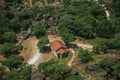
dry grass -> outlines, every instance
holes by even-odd
[[[27,39],[28,40],[23,41],[23,45],[24,43],[23,48],[23,49],[20,54],[22,56],[23,56],[25,62],[29,60],[33,55],[34,57],[35,52],[36,54],[37,49],[37,45],[38,39],[35,38],[37,37],[31,37]]]

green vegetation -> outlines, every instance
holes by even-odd
[[[86,50],[83,50],[79,52],[78,57],[83,63],[87,62],[92,59],[91,55],[92,57],[92,53]]]
[[[18,56],[22,49],[22,45],[24,45],[24,43],[20,42],[21,38],[22,37],[20,36],[29,38],[29,36],[36,36],[39,40],[37,45],[41,52],[46,52],[48,49],[49,40],[46,36],[50,34],[54,34],[60,36],[61,36],[61,38],[69,48],[69,44],[75,40],[77,38],[81,38],[89,43],[93,45],[93,49],[91,52],[86,50],[82,50],[77,47],[74,47],[75,51],[75,56],[77,55],[72,63],[73,63],[73,67],[69,67],[65,64],[70,60],[67,57],[65,60],[61,60],[57,61],[51,60],[47,62],[39,64],[38,66],[38,70],[36,69],[37,72],[44,74],[45,78],[49,78],[52,80],[84,80],[84,76],[87,80],[89,76],[92,80],[110,80],[108,79],[116,80],[120,79],[120,60],[119,62],[120,56],[119,57],[120,49],[120,39],[115,37],[116,34],[120,33],[120,6],[119,8],[120,1],[118,0],[108,0],[110,1],[102,0],[98,0],[98,4],[97,2],[93,0],[32,0],[33,7],[28,6],[30,5],[30,4],[29,0],[2,0],[5,1],[2,5],[2,1],[0,4],[0,14],[1,12],[0,19],[0,57],[1,55],[5,57],[0,63],[0,80],[30,80],[30,78],[34,75],[30,74],[33,72],[33,67],[28,65],[28,64],[23,62],[24,60],[22,57]],[[75,75],[71,74],[73,70],[77,70],[79,74]],[[106,15],[106,11],[108,11],[110,15],[109,18]],[[81,78],[80,73],[83,74]],[[39,1],[40,1],[44,4],[39,3]],[[22,32],[26,32],[21,35]],[[55,1],[59,1],[58,3]],[[30,31],[28,30],[31,29]]]
[[[19,52],[22,48],[22,46],[16,46],[15,44],[11,43],[5,43],[1,49],[0,50],[0,51],[3,55],[7,57],[13,54],[18,54]]]
[[[3,35],[4,41],[9,42],[15,42],[17,38],[16,34],[13,32],[5,32]]]
[[[70,74],[68,75],[72,75],[71,72],[73,70],[65,65],[61,64],[57,64],[58,62],[59,61],[50,60],[50,61],[43,63],[39,64],[38,66],[38,70],[41,70],[39,71],[43,70],[44,71],[49,75],[50,79],[55,80],[62,79],[63,80],[64,78],[68,78],[64,80],[67,80],[71,77],[67,77],[64,75]],[[73,76],[73,80],[74,80],[75,77],[82,80],[84,80],[79,76],[77,75],[75,76],[73,74],[72,78]],[[71,78],[71,80],[72,80],[72,79]]]
[[[30,26],[30,21],[29,20],[25,20],[21,22],[21,25],[24,30],[27,30]]]
[[[15,71],[11,71],[7,73],[6,76],[7,76],[6,79],[9,80],[18,80],[19,78],[19,74]]]
[[[43,52],[47,51],[47,47],[46,47],[49,42],[48,38],[47,37],[43,37],[41,38],[40,38],[37,45],[41,52]]]
[[[45,36],[46,32],[46,27],[43,25],[39,26],[38,26],[34,28],[34,35],[39,38],[40,37],[41,37]]]
[[[84,80],[82,77],[78,76],[71,76],[65,79],[66,80],[77,80],[75,79],[80,80]]]
[[[111,38],[111,39],[106,40],[101,43],[100,44],[93,47],[93,52],[98,53],[106,53],[108,49],[120,49],[120,40],[115,38]]]
[[[69,42],[73,42],[75,38],[74,35],[73,35],[69,33],[66,33],[62,35],[62,39],[65,43],[67,45],[71,43]]]
[[[10,70],[19,68],[23,61],[23,58],[19,56],[13,55],[9,57],[1,63],[6,66],[7,66]]]

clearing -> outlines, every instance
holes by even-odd
[[[32,64],[37,65],[40,63],[47,61],[54,57],[52,53],[40,53],[38,48],[37,47],[38,38],[37,40],[36,37],[29,37],[27,40],[23,41],[23,50],[22,50],[20,55],[23,56],[25,62],[28,62],[28,64]]]

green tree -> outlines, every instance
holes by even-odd
[[[111,74],[113,70],[112,66],[116,63],[111,59],[107,58],[105,60],[104,58],[101,62],[100,60],[99,66],[103,69],[109,74]]]
[[[13,54],[18,54],[21,49],[22,49],[21,46],[16,46],[15,44],[9,43],[5,43],[1,49],[0,50],[1,53],[6,57],[7,57]]]
[[[44,37],[40,38],[37,45],[41,52],[43,52],[47,51],[46,45],[50,42],[49,41],[47,37]]]
[[[95,18],[100,19],[97,17],[102,16],[105,18],[105,13],[104,8],[96,4],[95,4],[91,6],[90,10],[90,14],[94,16]]]
[[[44,63],[40,63],[38,66],[38,69],[41,70],[41,69],[45,71],[46,73],[47,74],[48,74],[51,80],[63,80],[64,75],[66,75],[70,73],[72,69],[71,68],[67,68],[69,67],[62,64],[58,64],[58,62],[53,60],[53,59],[49,61]]]
[[[0,66],[0,79],[3,80],[3,76],[5,73],[5,67],[4,66]]]
[[[20,78],[24,80],[30,80],[31,76],[31,72],[32,66],[26,66],[24,67],[23,67],[20,73]]]
[[[34,35],[39,38],[40,37],[44,36],[46,33],[46,26],[42,25],[40,26],[38,26],[34,28]]]
[[[15,71],[9,71],[6,75],[6,80],[19,80],[19,74]]]
[[[118,80],[120,77],[120,63],[119,62],[113,66],[115,76]]]
[[[10,56],[6,59],[3,61],[2,60],[2,65],[3,65],[7,66],[10,70],[19,68],[20,66],[23,62],[23,57],[15,55],[11,55],[13,56]]]
[[[38,70],[41,71],[42,70],[46,71],[46,67],[44,66],[48,66],[54,64],[56,62],[52,59],[47,62],[40,63],[38,66]]]
[[[93,47],[93,52],[97,54],[102,54],[107,53],[107,49],[108,49],[106,45],[102,44],[98,45]]]
[[[79,52],[78,57],[83,63],[87,62],[92,59],[92,53],[86,50],[83,50]]]
[[[13,32],[5,32],[3,35],[4,40],[7,42],[15,42],[17,38],[16,34]]]
[[[108,39],[97,45],[93,47],[93,52],[98,54],[103,53],[101,54],[106,53],[107,53],[107,50],[112,49],[120,49],[120,40],[116,38],[110,38],[112,39]]]
[[[31,14],[32,12],[33,17],[37,15],[37,14],[41,12],[41,10],[38,6],[34,6],[34,4],[30,9]]]
[[[73,34],[68,33],[64,33],[62,36],[62,40],[64,41],[66,45],[70,44],[70,42],[74,41],[75,38]]]
[[[69,4],[71,0],[61,0],[61,3],[64,4],[65,7],[69,5],[67,4]]]
[[[105,38],[110,38],[114,36],[116,28],[115,25],[111,24],[112,23],[108,20],[101,20],[103,21],[99,21],[98,24],[97,29],[96,27],[96,32],[97,36]]]
[[[14,18],[14,17],[13,13],[9,10],[6,10],[5,15],[6,18],[10,19]]]
[[[19,21],[13,20],[10,22],[10,29],[17,33],[18,32],[20,32],[20,28],[21,28],[20,24],[17,22]]]
[[[21,22],[21,27],[25,30],[26,30],[30,27],[30,23],[31,24],[29,20],[25,20]]]
[[[109,39],[103,42],[103,44],[105,44],[108,48],[109,49],[120,49],[120,40],[116,38],[113,38]]]

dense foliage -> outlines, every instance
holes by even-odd
[[[40,38],[37,45],[41,52],[43,52],[47,51],[47,47],[46,46],[48,45],[49,41],[47,37],[43,37],[41,38]]]
[[[116,38],[113,38],[106,40],[101,43],[98,45],[93,47],[93,52],[98,53],[106,53],[108,51],[106,50],[113,49],[120,49],[120,40]]]
[[[92,59],[91,55],[92,57],[92,53],[86,50],[83,50],[79,52],[78,57],[83,63],[87,62]]]
[[[45,36],[47,36],[47,32],[51,34],[56,34],[61,37],[61,38],[65,43],[67,46],[77,38],[86,39],[91,39],[100,38],[105,40],[99,44],[95,45],[93,48],[93,52],[91,52],[84,50],[78,51],[78,57],[77,59],[81,61],[79,62],[81,65],[88,64],[93,61],[91,59],[95,57],[94,56],[98,55],[97,56],[98,58],[102,56],[102,58],[96,63],[100,66],[96,66],[101,69],[97,71],[99,72],[102,71],[106,73],[104,73],[105,80],[113,79],[115,80],[119,80],[120,78],[120,65],[119,60],[117,60],[118,57],[119,59],[119,52],[114,52],[117,55],[115,62],[114,59],[104,59],[104,56],[108,55],[113,52],[108,51],[113,50],[119,51],[120,47],[120,39],[113,37],[117,34],[120,33],[120,10],[119,3],[120,5],[120,0],[98,0],[98,4],[96,1],[92,0],[31,0],[33,5],[31,7],[29,0],[1,0],[0,3],[0,55],[2,55],[6,58],[1,62],[0,69],[0,80],[30,80],[31,76],[31,71],[32,67],[27,65],[23,63],[23,58],[19,56],[18,55],[22,49],[22,44],[21,42],[19,46],[18,44],[20,39],[20,36],[19,36],[21,32],[27,32],[21,36],[23,36],[27,34],[27,38],[30,36],[35,36],[40,39],[39,40],[37,45],[41,52],[45,52],[48,48],[46,47],[49,42],[48,38]],[[44,71],[45,71],[45,75],[48,77],[52,80],[82,80],[84,79],[80,76],[71,74],[72,69],[65,65],[66,64],[61,64],[58,62],[51,60],[50,61],[43,63],[39,64],[38,68],[39,72]],[[106,15],[106,9],[109,13],[110,15],[108,18]],[[87,68],[91,71],[90,74],[94,68],[89,67]],[[74,66],[79,72],[79,66]],[[98,53],[93,56],[92,53]],[[102,80],[102,78],[101,78],[97,80]],[[93,71],[95,76],[96,76],[94,71]],[[108,53],[109,54],[104,54],[104,53]],[[31,29],[31,31],[28,30]],[[113,54],[112,57],[114,57]]]

